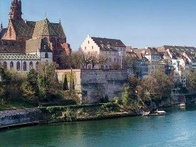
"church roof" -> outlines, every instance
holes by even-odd
[[[40,36],[58,36],[64,38],[65,38],[65,35],[62,27],[60,23],[50,23],[48,19],[46,19],[36,22],[35,28],[33,33],[33,37]]]
[[[1,40],[0,47],[0,53],[25,53],[25,43],[20,42],[20,43],[15,41],[7,40]]]
[[[31,21],[17,20],[11,20],[13,19],[10,20],[12,23],[17,36],[32,36],[35,25],[35,22]]]
[[[52,52],[52,51],[48,46],[48,45],[47,41],[43,38],[44,39],[40,38],[36,38],[38,39],[31,39],[26,42],[26,53],[28,53],[37,52],[39,48],[39,51],[44,52]]]
[[[100,47],[101,50],[116,51],[117,51],[116,47],[124,47],[124,48],[126,47],[122,41],[118,39],[110,39],[106,38],[92,37],[92,38],[96,44]]]
[[[2,38],[6,32],[7,30],[7,28],[3,28],[5,29],[0,30],[0,39],[2,39]]]

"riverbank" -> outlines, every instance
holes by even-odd
[[[10,128],[15,127],[19,127],[29,125],[42,124],[46,124],[63,122],[84,121],[95,120],[112,118],[125,117],[132,116],[136,116],[140,115],[140,111],[139,109],[135,109],[126,111],[125,110],[121,105],[113,103],[104,103],[104,104],[82,105],[60,106],[52,106],[36,108],[25,109],[13,110],[0,111],[0,129]]]
[[[140,111],[135,109],[126,111],[122,106],[122,105],[111,103],[103,103],[105,104],[82,105],[62,106],[56,106],[44,107],[40,108],[40,109],[43,113],[45,117],[44,119],[47,123],[66,122],[79,121],[94,120],[110,118],[122,117],[131,116],[137,116],[141,114]]]
[[[40,109],[36,108],[28,108],[24,109],[12,110],[0,111],[0,129],[16,127],[21,126],[30,125],[39,124],[41,121],[43,117],[43,114]]]

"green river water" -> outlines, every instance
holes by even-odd
[[[167,114],[164,116],[145,116],[121,118],[114,119],[110,119],[95,121],[76,122],[70,123],[64,123],[38,126],[18,128],[8,130],[4,130],[0,131],[0,147],[196,147],[196,106],[192,107],[189,107],[181,111],[180,108],[166,109]]]

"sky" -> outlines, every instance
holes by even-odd
[[[30,21],[37,21],[45,19],[47,17],[50,22],[57,23],[61,21],[68,42],[73,50],[77,50],[88,34],[93,37],[102,37],[106,38],[119,39],[127,46],[131,46],[134,48],[169,45],[196,46],[196,0],[22,0],[22,5],[23,19]],[[0,22],[2,22],[4,27],[8,26],[10,7],[12,0],[0,0]]]

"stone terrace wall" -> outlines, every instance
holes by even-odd
[[[81,103],[91,103],[100,101],[101,98],[107,98],[110,100],[114,98],[114,97],[118,97],[120,100],[122,93],[124,84],[126,83],[128,79],[128,75],[126,70],[81,70],[77,69],[75,70],[56,70],[58,76],[58,80],[62,83],[65,74],[72,74],[74,77],[75,90],[76,90],[78,94],[81,98]]]
[[[98,101],[100,101],[100,98],[107,98],[111,101],[114,97],[118,97],[120,99],[122,95],[124,83],[125,85],[126,81],[127,83],[128,77],[127,71],[123,70],[82,70],[81,75],[82,78],[81,79],[82,91],[83,103],[90,103]]]
[[[12,126],[17,126],[30,124],[39,123],[39,122],[42,118],[42,114],[41,110],[40,110],[37,108],[34,108],[30,109],[24,109],[14,110],[0,111],[0,128],[2,128]]]

